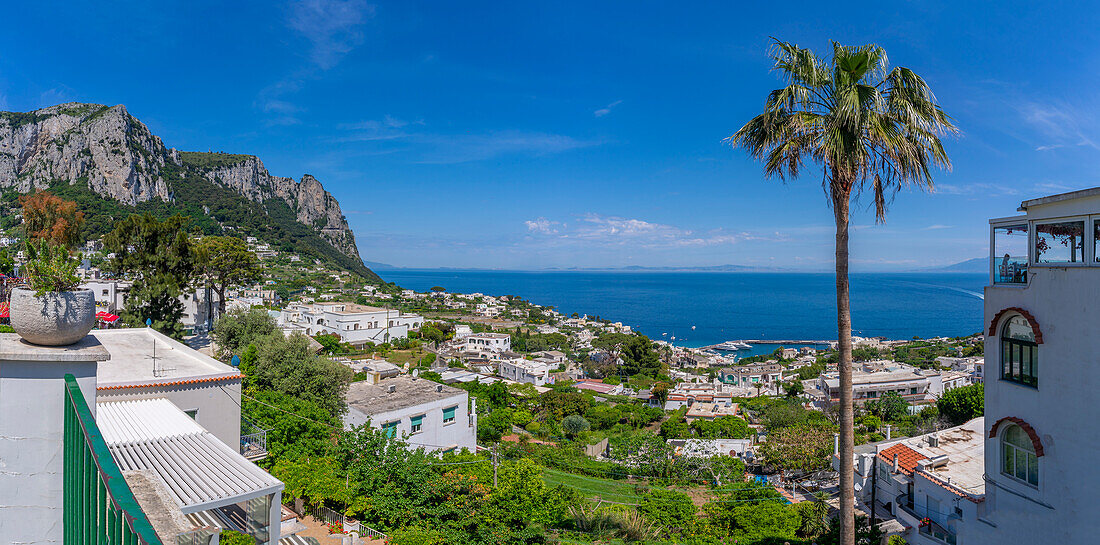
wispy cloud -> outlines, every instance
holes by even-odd
[[[1092,184],[1081,184],[1073,185],[1057,181],[1045,181],[1036,183],[1033,187],[1032,190],[1037,193],[1063,193],[1086,188],[1092,186]]]
[[[450,164],[492,159],[502,156],[519,154],[539,156],[556,154],[598,145],[602,142],[591,140],[584,140],[565,135],[515,130],[508,130],[477,134],[449,135],[419,135],[411,138],[412,141],[428,145],[419,162],[433,164]]]
[[[949,229],[954,226],[948,225],[938,224],[934,224],[923,228],[922,230],[936,230]]]
[[[402,152],[410,155],[413,162],[428,164],[453,164],[486,160],[509,155],[522,155],[539,156],[556,154],[578,149],[600,145],[603,141],[581,139],[565,135],[539,132],[512,130],[492,131],[481,133],[449,134],[430,132],[423,130],[427,125],[423,120],[409,121],[387,116],[380,120],[370,120],[339,125],[348,133],[335,139],[339,142],[376,142],[393,141],[403,147]]]
[[[376,8],[363,0],[302,0],[292,4],[288,21],[288,26],[306,38],[311,43],[310,60],[323,71],[331,68],[363,41],[363,26],[374,13]]]
[[[298,116],[304,109],[294,103],[287,97],[299,91],[305,82],[317,77],[318,73],[335,67],[343,58],[364,41],[364,25],[375,14],[375,7],[364,0],[298,0],[290,3],[285,25],[308,42],[308,65],[299,68],[260,91],[254,106],[269,116],[265,121],[267,126],[294,125],[301,122]]]
[[[1036,147],[1036,151],[1049,151],[1069,146],[1088,147],[1098,150],[1100,149],[1090,130],[1094,116],[1086,109],[1075,107],[1067,103],[1023,101],[1015,105],[1024,120],[1033,127],[1046,142]]]
[[[587,213],[571,224],[541,218],[525,222],[530,235],[539,235],[542,241],[558,245],[618,246],[645,248],[649,249],[731,245],[750,240],[787,240],[786,236],[779,233],[732,232],[722,229],[700,232],[671,225],[638,219]]]
[[[933,192],[944,195],[958,195],[962,196],[979,195],[990,197],[1018,195],[1020,192],[1016,188],[1010,187],[1002,183],[997,184],[982,182],[958,184],[937,184]]]
[[[403,129],[415,125],[425,126],[424,120],[410,121],[400,119],[390,115],[386,115],[380,120],[367,120],[351,123],[341,124],[337,127],[350,133],[337,139],[342,142],[370,141],[381,140],[390,140],[407,137],[411,134]]]
[[[38,99],[38,107],[46,107],[73,101],[74,94],[72,89],[64,85],[59,86],[49,89],[41,93]]]
[[[615,100],[604,107],[596,110],[593,113],[595,117],[599,118],[607,115],[611,113],[612,109],[619,105],[624,101],[620,100]]]

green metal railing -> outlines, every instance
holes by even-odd
[[[113,458],[97,426],[83,394],[73,375],[67,374],[65,378],[66,399],[64,419],[64,490],[64,545],[162,545],[146,516],[135,499]]]

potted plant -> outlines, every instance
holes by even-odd
[[[77,262],[64,246],[52,246],[43,239],[38,244],[28,243],[26,247],[29,260],[22,266],[21,272],[25,279],[25,287],[18,287],[12,290],[10,305],[10,320],[12,328],[27,342],[40,345],[59,346],[72,344],[82,339],[94,327],[95,313],[94,293],[90,290],[78,288],[81,279],[75,274]]]

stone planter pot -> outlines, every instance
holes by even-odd
[[[80,290],[56,293],[47,293],[38,298],[32,290],[21,288],[12,289],[10,305],[10,326],[26,341],[33,344],[49,346],[60,346],[73,344],[86,336],[95,324],[95,304],[94,293],[90,290]]]

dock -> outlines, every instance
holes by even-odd
[[[731,342],[742,343],[752,345],[822,345],[829,346],[838,342],[834,340],[793,340],[789,339],[783,340],[759,339],[746,339],[744,340],[735,340]],[[700,349],[707,349],[716,350],[721,343],[700,347]]]

